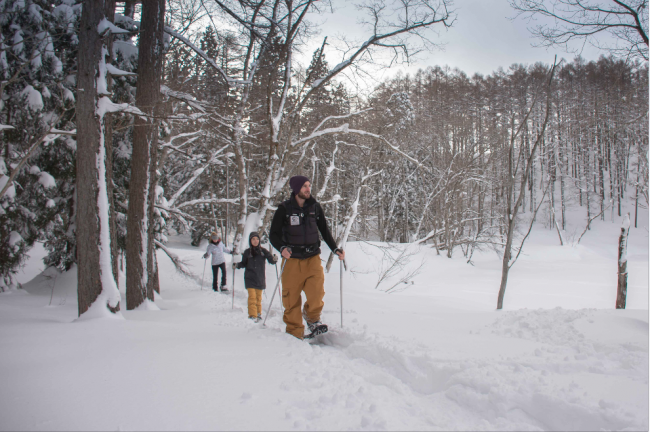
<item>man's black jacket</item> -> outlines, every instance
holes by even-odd
[[[283,228],[287,221],[287,211],[285,205],[281,204],[277,209],[272,220],[269,239],[274,248],[280,251],[286,246],[309,246],[307,245],[288,245],[283,234]],[[316,224],[323,240],[333,252],[337,249],[336,243],[332,236],[328,227],[324,212],[319,203],[312,197],[306,200],[303,207],[298,206],[295,196],[292,192],[290,200],[292,205],[301,208],[306,208],[315,204],[316,212]],[[292,258],[307,258],[321,253],[319,248],[311,252],[302,254],[297,250],[292,250]]]

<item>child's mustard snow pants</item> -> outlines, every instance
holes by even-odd
[[[248,317],[256,317],[262,315],[262,302],[263,290],[259,289],[251,288],[247,288],[248,294]]]

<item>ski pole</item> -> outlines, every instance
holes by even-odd
[[[276,273],[276,277],[279,281],[279,279],[277,264],[277,260],[275,264]],[[282,302],[280,303],[282,312],[283,312],[283,306]]]
[[[263,322],[263,326],[265,326],[266,319],[268,318],[276,292],[280,283],[282,274],[283,274],[284,268],[286,264],[286,259],[285,261],[282,265],[282,267],[272,296],[267,313]]]
[[[234,306],[235,288],[235,277],[236,271],[235,273],[235,269],[233,266],[233,278],[232,295],[232,308],[234,311]],[[233,257],[234,259],[234,256]]]
[[[346,271],[347,269],[347,265],[345,264],[345,260],[340,260],[340,302],[341,308],[340,306],[341,312],[341,326],[343,329],[343,278],[344,266]]]
[[[207,259],[204,259],[204,267],[201,283],[201,289],[202,291],[203,281],[204,283],[205,268],[206,270]]]

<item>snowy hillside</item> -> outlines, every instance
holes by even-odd
[[[0,294],[0,343],[3,389],[0,396],[1,430],[295,430],[553,430],[648,429],[648,236],[646,228],[633,229],[630,235],[628,310],[615,310],[617,223],[599,222],[577,247],[559,246],[554,232],[537,228],[511,275],[503,311],[495,311],[501,263],[494,251],[474,255],[474,267],[459,256],[449,259],[424,246],[415,250],[402,274],[424,262],[420,273],[386,293],[398,276],[374,289],[382,270],[381,245],[360,242],[348,244],[349,272],[344,275],[344,329],[340,327],[339,266],[337,261],[327,276],[324,319],[331,330],[313,345],[284,334],[277,296],[266,329],[246,319],[242,271],[236,273],[234,310],[231,297],[210,291],[208,273],[201,291],[202,250],[190,246],[187,237],[172,238],[169,244],[174,252],[188,261],[199,280],[186,279],[174,271],[167,257],[160,251],[162,295],[156,298],[157,310],[122,311],[122,318],[77,321],[75,271],[59,276],[49,270],[23,285],[24,289]],[[276,278],[274,267],[267,267],[266,312]],[[35,253],[24,272],[36,273],[40,264]]]

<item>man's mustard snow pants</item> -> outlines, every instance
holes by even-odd
[[[286,332],[298,338],[302,339],[304,335],[303,317],[301,292],[305,292],[306,300],[304,307],[304,314],[308,322],[319,321],[323,307],[324,287],[324,273],[319,254],[312,257],[304,259],[291,258],[285,261],[282,276],[282,300],[284,308],[284,314],[283,319],[286,325]]]

